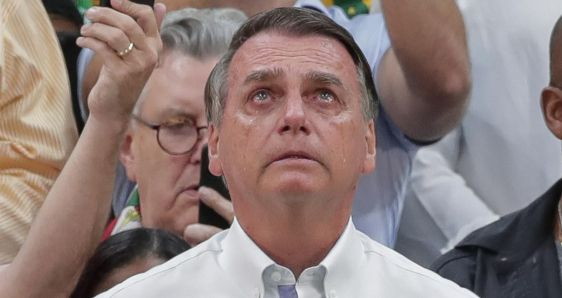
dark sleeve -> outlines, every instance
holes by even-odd
[[[462,287],[474,291],[474,284],[476,268],[476,254],[468,251],[463,251],[458,249],[454,249],[437,259],[429,268],[445,278],[453,281]]]

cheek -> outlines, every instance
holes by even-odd
[[[344,119],[335,118],[335,120],[330,122],[329,129],[323,130],[329,133],[323,135],[331,140],[324,143],[328,146],[330,154],[334,157],[332,160],[337,163],[336,166],[341,171],[350,172],[359,172],[362,167],[364,157],[366,153],[365,142],[365,136],[360,133],[363,128],[360,123],[352,118],[342,118]]]
[[[260,120],[255,118],[240,114],[224,119],[223,126],[221,133],[219,147],[219,157],[223,173],[228,181],[240,180],[242,179],[229,179],[229,176],[237,177],[242,176],[247,177],[252,173],[251,169],[258,164],[257,160],[258,154],[265,146],[265,140],[262,134],[266,129]]]
[[[169,207],[172,203],[177,189],[181,183],[186,184],[193,182],[196,183],[199,181],[199,173],[200,165],[189,164],[189,159],[185,157],[175,157],[167,155],[153,155],[146,163],[142,179],[139,179],[139,188],[142,199],[145,194],[149,198],[158,200],[147,200],[145,207],[150,214],[156,214]]]
[[[141,162],[143,165],[143,179],[141,179],[144,183],[151,186],[151,188],[161,191],[169,188],[174,185],[176,179],[178,179],[186,165],[184,161],[174,159],[169,156],[165,156],[162,154],[154,154]]]
[[[143,133],[139,133],[138,138],[134,140],[135,163],[139,172],[139,183],[146,180],[151,181],[151,178],[160,176],[163,171],[169,163],[168,155],[161,149],[156,140],[154,135],[147,135]]]
[[[235,130],[226,129],[223,132],[222,140],[220,148],[220,160],[225,175],[231,172],[232,169],[242,170],[243,171],[245,167],[240,165],[247,165],[248,161],[248,153],[251,152],[252,144],[248,142],[251,141],[251,137],[246,126]]]

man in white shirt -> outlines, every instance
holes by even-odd
[[[378,101],[368,62],[349,33],[322,14],[308,9],[280,8],[253,18],[241,27],[234,37],[229,50],[212,72],[207,84],[205,100],[209,122],[209,146],[210,170],[217,175],[223,175],[229,189],[237,218],[231,228],[165,264],[122,283],[99,297],[308,297],[417,297],[421,292],[433,297],[475,297],[470,292],[416,265],[356,230],[350,217],[354,195],[361,175],[373,171],[375,164],[375,123]]]
[[[434,142],[455,127],[461,119],[470,87],[469,66],[464,26],[458,7],[453,0],[394,0],[382,1],[383,14],[360,15],[350,19],[340,7],[323,5],[331,1],[309,0],[278,0],[258,1],[236,0],[175,0],[196,7],[236,7],[251,15],[274,8],[292,6],[309,8],[321,12],[349,31],[369,62],[381,101],[380,117],[376,120],[376,145],[378,152],[376,158],[377,170],[361,178],[355,196],[352,213],[357,228],[376,241],[390,247],[394,246],[404,199],[407,179],[410,175],[412,161],[420,146]],[[162,0],[167,3],[175,1]],[[113,205],[118,209],[120,204]]]
[[[421,264],[429,265],[442,253],[450,249],[471,232],[507,214],[523,208],[562,176],[562,159],[559,142],[544,125],[540,104],[537,100],[543,87],[548,83],[548,45],[552,28],[562,12],[562,0],[523,0],[519,1],[499,0],[458,1],[465,21],[472,64],[473,88],[469,107],[460,127],[437,144],[421,149],[414,158],[410,183],[411,191],[407,197],[396,249]]]

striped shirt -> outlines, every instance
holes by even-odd
[[[26,236],[32,221],[69,155],[77,139],[77,132],[72,115],[69,84],[63,57],[54,31],[40,0],[1,0],[0,5],[0,191],[0,264],[10,262],[18,251]]]

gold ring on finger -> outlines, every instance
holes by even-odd
[[[128,54],[133,50],[134,46],[134,45],[131,41],[128,46],[124,50],[117,52],[117,54],[119,57],[123,57]]]

